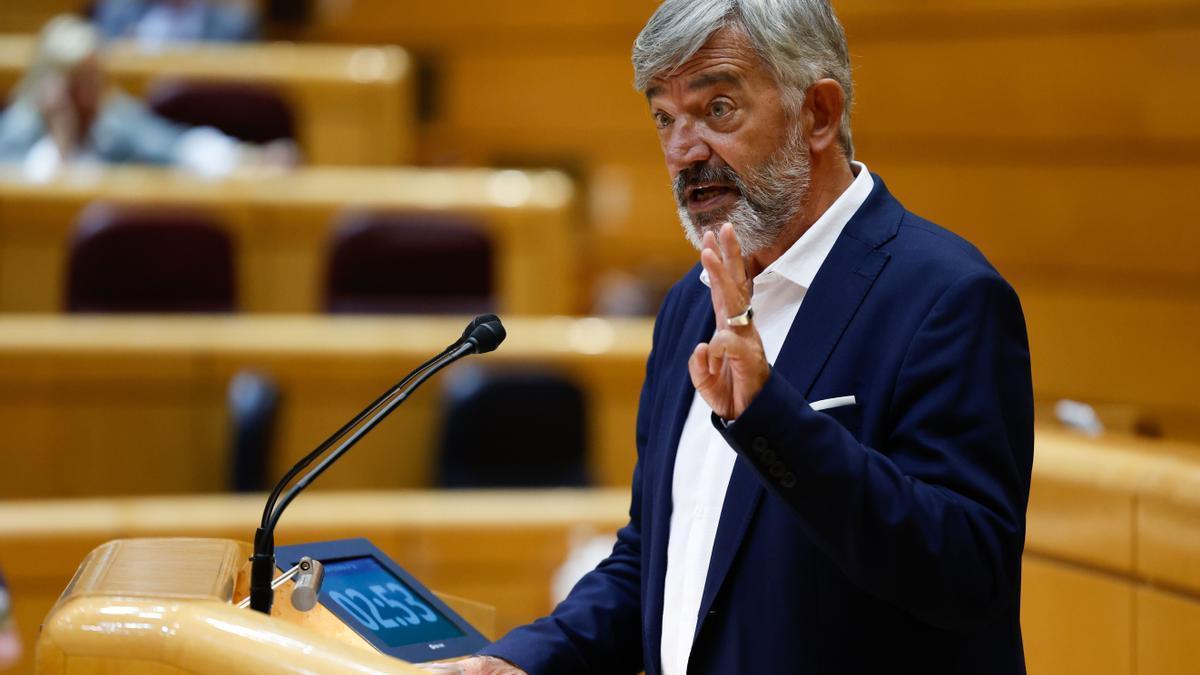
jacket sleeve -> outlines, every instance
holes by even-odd
[[[517,665],[531,675],[566,675],[574,673],[633,674],[643,670],[641,594],[642,565],[641,510],[642,482],[642,454],[650,430],[656,356],[659,352],[660,334],[664,325],[669,325],[668,308],[673,305],[673,294],[668,296],[657,318],[654,331],[654,347],[649,358],[639,404],[636,432],[638,459],[633,476],[629,523],[618,532],[617,541],[611,554],[577,583],[566,599],[555,608],[551,615],[514,630],[479,653],[500,657]]]
[[[888,431],[880,448],[866,447],[829,415],[813,411],[800,392],[775,371],[735,424],[717,426],[732,447],[752,463],[769,490],[787,502],[798,515],[804,532],[862,589],[937,627],[967,632],[984,626],[1017,596],[1033,444],[1032,386],[1025,324],[1016,294],[998,275],[987,273],[964,278],[951,285],[931,308],[907,348],[885,418]]]

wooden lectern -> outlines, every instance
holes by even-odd
[[[235,606],[248,592],[250,544],[226,539],[167,538],[115,540],[96,548],[87,556],[46,619],[36,647],[37,674],[148,673],[163,675],[176,673],[259,674],[314,672],[385,673],[422,673],[428,671],[379,653],[320,605],[305,614],[292,609],[286,597],[291,585],[281,587],[271,616]],[[441,596],[449,604],[480,621],[480,607]]]

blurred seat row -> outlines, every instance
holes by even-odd
[[[204,214],[177,209],[151,209],[96,203],[83,210],[70,242],[66,307],[69,312],[147,313],[160,312],[234,312],[236,282],[233,243],[227,231]],[[583,395],[575,384],[560,375],[534,372],[489,373],[482,371],[447,390],[445,419],[439,437],[437,484],[449,487],[586,485],[584,464],[585,444]],[[412,215],[358,212],[346,215],[335,229],[330,248],[325,307],[329,312],[360,314],[406,312],[470,314],[492,309],[491,244],[476,225],[442,214]],[[269,460],[281,396],[274,378],[253,369],[236,373],[229,386],[229,418],[232,424],[231,487],[238,491],[262,490],[270,485]],[[536,434],[518,435],[518,420],[531,409],[551,422]]]
[[[80,214],[69,243],[65,308],[72,312],[227,312],[237,309],[235,243],[227,228],[210,215],[195,210],[93,203]],[[323,310],[333,313],[478,313],[494,309],[491,242],[480,226],[464,217],[447,214],[408,214],[353,210],[338,217],[329,243]]]

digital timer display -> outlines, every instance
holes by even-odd
[[[318,597],[320,605],[380,652],[413,663],[447,660],[473,654],[488,644],[488,640],[474,627],[414,577],[367,539],[357,538],[277,547],[276,554],[282,570],[295,565],[306,555],[324,565],[324,577]]]
[[[424,601],[409,587],[383,567],[373,557],[357,557],[326,562],[324,583],[320,594],[326,606],[337,605],[363,629],[375,634],[385,644],[390,647],[443,640],[463,636],[463,632],[443,615]]]

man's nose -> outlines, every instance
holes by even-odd
[[[666,149],[666,160],[673,174],[686,167],[707,162],[712,154],[712,150],[693,124],[687,124],[678,126],[668,142]]]

